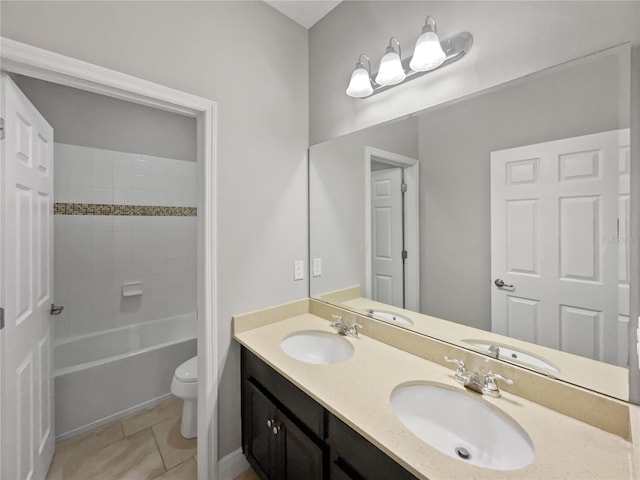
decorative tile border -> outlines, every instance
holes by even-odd
[[[116,216],[197,216],[197,207],[192,207],[151,206],[127,205],[99,204],[74,203],[54,203],[54,215],[91,215]]]

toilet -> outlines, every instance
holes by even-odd
[[[171,386],[171,392],[179,398],[183,399],[183,405],[182,418],[180,432],[183,437],[188,439],[197,437],[197,355],[178,366],[175,371]]]

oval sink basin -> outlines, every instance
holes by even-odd
[[[488,355],[495,356],[489,349],[492,347],[496,347],[499,349],[497,358],[506,361],[510,361],[548,373],[559,373],[559,371],[554,365],[535,355],[509,346],[498,344],[491,344],[490,342],[479,340],[462,340],[465,342],[481,350]]]
[[[397,387],[391,394],[391,403],[394,412],[403,425],[424,442],[443,453],[464,462],[481,467],[497,470],[515,470],[525,467],[534,460],[534,449],[532,441],[524,429],[508,416],[472,394],[436,384],[418,384]]]
[[[412,320],[404,316],[394,313],[383,311],[369,309],[367,311],[367,315],[375,319],[402,326],[413,326],[414,324]]]
[[[354,349],[353,345],[343,337],[336,333],[331,333],[320,331],[304,331],[296,333],[285,338],[281,343],[281,348],[286,354],[295,359],[306,363],[322,365],[341,363],[347,360],[353,355]]]

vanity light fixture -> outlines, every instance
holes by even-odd
[[[370,60],[365,54],[361,54],[352,75],[348,86],[346,92],[347,95],[354,98],[363,98],[369,96],[373,93],[373,88],[371,80],[370,65]],[[363,58],[367,63],[367,69],[362,62]]]
[[[473,41],[472,35],[466,31],[441,41],[438,36],[436,23],[432,16],[427,16],[421,33],[416,42],[413,56],[402,60],[401,55],[401,47],[399,42],[395,37],[391,38],[385,54],[381,60],[379,70],[375,75],[371,75],[371,65],[367,55],[361,54],[352,75],[346,93],[349,97],[358,98],[365,98],[388,89],[394,86],[418,77],[454,62],[463,57],[471,48]],[[363,63],[363,59],[367,61],[367,68]]]
[[[401,47],[399,42],[395,37],[391,37],[385,55],[382,57],[379,70],[374,82],[379,85],[390,86],[398,84],[404,81],[406,77],[406,74],[401,61]],[[397,53],[393,46],[394,40],[398,50]]]

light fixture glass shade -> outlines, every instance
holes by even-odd
[[[379,69],[375,81],[378,85],[389,86],[398,84],[405,80],[406,74],[402,66],[401,60],[398,54],[391,49],[388,49],[386,54],[382,57]]]
[[[413,56],[410,62],[410,68],[414,71],[418,72],[427,71],[434,69],[441,65],[444,61],[446,56],[440,44],[438,36],[434,31],[426,31],[420,35],[416,43]]]
[[[355,98],[363,98],[373,94],[373,89],[369,73],[360,62],[358,63],[352,74],[346,93],[349,96]]]

